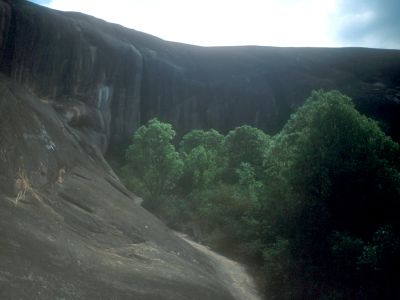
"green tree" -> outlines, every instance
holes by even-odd
[[[188,154],[195,148],[199,146],[203,146],[207,150],[215,151],[218,155],[221,152],[223,144],[224,136],[217,131],[213,129],[207,131],[195,129],[183,136],[182,141],[181,139],[179,150],[184,153]]]
[[[336,91],[326,93],[321,92],[314,92],[310,98],[304,105],[289,121],[283,130],[280,139],[290,139],[290,144],[280,148],[279,152],[291,151],[289,171],[286,175],[289,179],[298,196],[302,196],[302,201],[312,201],[316,204],[325,201],[334,220],[347,229],[358,235],[368,234],[391,215],[390,210],[399,198],[398,190],[399,182],[399,146],[383,133],[375,121],[360,114],[355,108],[350,98]],[[376,216],[376,220],[370,220],[371,208]],[[358,215],[358,222],[354,222],[354,215]]]
[[[234,186],[234,192],[231,201],[224,210],[224,214],[226,219],[227,231],[236,242],[238,251],[250,255],[257,255],[261,254],[260,239],[259,240],[260,226],[260,219],[258,214],[260,209],[260,196],[263,195],[263,191],[264,187],[261,181],[257,180],[254,168],[248,163],[241,163],[239,167],[235,170],[238,177],[238,181]]]
[[[274,137],[268,150],[265,163],[266,175],[267,195],[274,197],[279,196],[283,201],[279,201],[269,198],[265,199],[264,214],[272,217],[269,224],[273,233],[289,240],[292,258],[304,271],[297,277],[320,287],[332,281],[341,282],[340,270],[348,269],[350,265],[355,268],[354,252],[360,251],[359,242],[343,236],[336,240],[334,252],[329,238],[334,231],[348,232],[349,236],[356,236],[363,240],[369,238],[376,228],[385,222],[398,226],[399,220],[398,206],[399,192],[399,146],[383,133],[376,122],[360,114],[355,108],[350,98],[336,91],[328,92],[317,91],[313,93],[303,106],[293,115],[280,133]],[[288,216],[271,214],[271,203],[276,205],[278,212],[283,205]],[[273,185],[280,182],[284,189]],[[337,259],[347,255],[350,259]],[[316,297],[314,294],[305,297]]]
[[[218,169],[216,152],[211,150],[207,150],[203,145],[199,145],[192,149],[188,154],[184,156],[184,172],[182,177],[182,181],[183,189],[189,192],[194,190],[198,190],[210,188],[210,185],[214,184],[217,176]]]
[[[265,152],[269,143],[269,137],[261,130],[247,125],[243,125],[229,132],[224,141],[224,150],[226,154],[228,162],[226,172],[228,181],[235,182],[239,179],[236,171],[242,163],[249,163],[254,170],[256,179],[259,179],[263,177],[263,162],[265,158]]]
[[[155,119],[138,129],[127,152],[128,163],[125,169],[130,171],[129,182],[135,191],[140,190],[153,210],[162,207],[171,224],[191,232],[201,240],[214,241],[232,251],[239,251],[263,262],[270,299],[318,299],[389,298],[396,293],[400,264],[400,213],[398,209],[400,196],[400,146],[384,134],[376,122],[360,114],[355,108],[350,98],[336,91],[328,92],[316,91],[291,117],[280,133],[271,138],[260,130],[246,125],[233,129],[225,138],[216,131],[194,130],[185,135],[180,143],[179,156],[172,144],[175,133],[171,126]]]
[[[148,124],[140,127],[133,136],[131,144],[126,151],[127,167],[131,170],[135,180],[139,182],[141,190],[145,198],[145,205],[154,209],[159,209],[163,199],[170,194],[173,190],[182,173],[183,167],[183,163],[172,142],[175,136],[175,132],[170,124],[163,123],[156,119],[151,119]]]
[[[393,229],[392,225],[387,225],[379,228],[374,234],[372,240],[369,244],[365,245],[363,250],[362,255],[360,255],[358,263],[364,270],[369,269],[376,272],[381,272],[387,270],[391,271],[390,275],[394,275],[395,273],[399,274],[400,260],[399,256],[400,254],[400,239],[397,233]]]

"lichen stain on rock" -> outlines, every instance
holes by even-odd
[[[102,110],[102,108],[103,110],[109,101],[111,96],[111,88],[108,86],[100,86],[98,90],[98,95],[97,108]]]

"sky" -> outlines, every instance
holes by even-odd
[[[154,35],[166,40],[205,46],[254,45],[292,47],[363,47],[400,49],[400,0],[112,0],[30,0],[34,2],[55,9],[67,11],[78,11],[118,24]]]

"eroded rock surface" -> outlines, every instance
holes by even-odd
[[[271,133],[279,129],[289,116],[310,94],[313,89],[338,89],[354,98],[359,109],[388,123],[390,133],[400,137],[396,129],[400,127],[400,51],[353,48],[338,49],[255,47],[227,47],[205,48],[169,42],[79,13],[58,12],[31,4],[22,0],[2,0],[0,5],[1,27],[0,49],[3,54],[0,58],[0,71],[32,90],[39,97],[52,101],[57,110],[66,117],[73,126],[95,130],[97,135],[91,134],[92,139],[105,150],[109,142],[115,143],[124,139],[136,128],[154,116],[173,123],[180,133],[193,128],[214,128],[225,131],[242,124],[252,124]]]
[[[179,233],[175,233],[180,237],[186,241],[196,249],[207,256],[213,264],[215,269],[216,269],[218,278],[225,283],[225,284],[229,289],[235,300],[261,300],[262,297],[257,289],[256,283],[244,266],[228,258],[214,252],[208,247],[195,242],[186,235]]]
[[[230,294],[216,276],[213,267],[206,258],[173,234],[157,219],[135,203],[135,196],[126,191],[102,157],[100,150],[89,142],[85,135],[74,129],[45,101],[34,96],[19,85],[0,75],[0,171],[0,299],[232,299]]]

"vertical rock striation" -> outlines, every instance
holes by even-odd
[[[397,117],[400,112],[400,51],[350,48],[340,49],[253,47],[227,47],[207,48],[167,42],[145,34],[78,13],[69,13],[50,10],[21,0],[3,1],[1,3],[1,31],[0,48],[2,52],[0,70],[42,98],[49,99],[61,114],[65,115],[73,125],[96,131],[92,138],[104,151],[110,141],[114,143],[125,139],[136,128],[150,118],[157,116],[174,124],[180,133],[195,127],[214,128],[224,131],[245,123],[257,126],[271,133],[279,129],[289,116],[305,99],[313,89],[339,89],[353,97],[361,111],[387,122],[390,133],[399,138]]]

